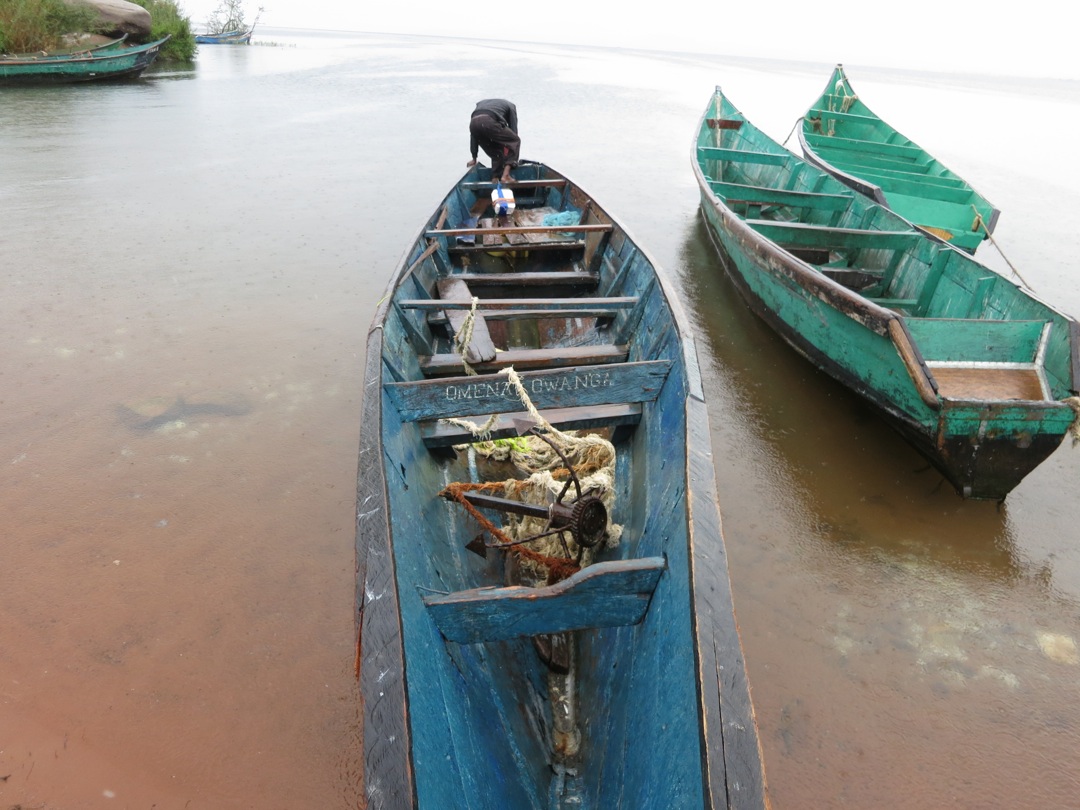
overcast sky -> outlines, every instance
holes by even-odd
[[[1080,61],[1075,44],[1075,15],[1063,1],[990,4],[945,0],[909,0],[901,4],[869,0],[725,2],[718,0],[547,0],[531,3],[459,3],[423,0],[245,0],[249,21],[261,3],[265,8],[259,24],[267,26],[515,40],[639,48],[916,69],[1080,79]],[[198,27],[221,0],[179,0],[181,7]]]

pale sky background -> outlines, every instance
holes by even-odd
[[[731,2],[695,0],[550,0],[539,2],[458,3],[430,0],[245,0],[249,21],[262,3],[261,26],[444,36],[620,47],[937,71],[1080,79],[1080,58],[1076,44],[1076,10],[1063,0],[991,4],[944,0],[909,0],[900,4],[868,0]],[[221,0],[179,0],[182,9],[199,29]]]

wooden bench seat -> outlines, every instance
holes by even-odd
[[[534,406],[540,410],[648,402],[655,400],[672,365],[668,359],[610,364],[601,366],[564,368],[520,372],[522,384]],[[383,387],[404,422],[420,422],[439,418],[472,417],[477,414],[516,413],[524,409],[520,396],[505,374],[487,374],[401,382],[385,382]]]
[[[841,248],[903,250],[921,243],[925,237],[914,231],[886,231],[828,227],[800,223],[769,220],[746,220],[747,224],[764,236],[781,245],[789,245]]]
[[[560,287],[579,288],[587,290],[595,289],[599,284],[599,274],[580,271],[529,271],[511,272],[513,273],[463,273],[453,276],[477,289],[496,287]]]
[[[618,404],[559,408],[542,410],[541,414],[547,422],[560,430],[579,430],[601,428],[621,428],[640,424],[643,406],[639,403],[616,403]],[[463,427],[439,420],[426,420],[420,424],[423,442],[430,449],[471,443],[477,440],[470,430]],[[487,435],[487,439],[503,439],[521,435],[521,425],[535,422],[527,410],[518,412],[498,414]],[[486,425],[491,415],[468,416],[469,421],[479,425]]]
[[[425,595],[423,601],[445,639],[460,643],[478,643],[596,628],[627,626],[640,623],[646,614],[653,594],[667,563],[662,556],[596,563],[553,585],[540,587],[510,586],[471,589],[443,595]]]
[[[620,297],[541,298],[483,299],[480,305],[485,311],[485,317],[492,310],[537,310],[560,311],[600,309],[631,309],[638,304],[639,298],[635,296]],[[471,302],[434,299],[405,299],[397,303],[403,309],[439,310],[466,309],[471,308]]]
[[[705,159],[745,163],[753,163],[782,166],[796,160],[795,156],[790,153],[753,152],[745,150],[706,146],[698,146],[698,154]]]
[[[629,350],[628,345],[600,344],[596,345],[547,349],[513,349],[497,352],[493,360],[470,364],[476,372],[492,372],[511,366],[516,370],[530,370],[626,362]],[[419,365],[426,377],[465,374],[463,359],[459,353],[452,352],[419,357]]]

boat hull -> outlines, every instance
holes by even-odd
[[[160,53],[161,46],[170,38],[166,37],[141,46],[121,47],[112,46],[77,56],[42,57],[30,59],[0,60],[0,86],[25,86],[110,81],[136,78],[152,65]]]
[[[740,197],[769,196],[790,202],[794,192],[766,186],[777,178],[760,173],[761,188],[707,178],[702,159],[694,158],[703,215],[729,275],[749,307],[793,347],[819,368],[866,400],[946,477],[964,498],[1001,500],[1058,447],[1076,417],[1064,400],[1073,389],[1076,370],[1076,323],[1014,287],[959,251],[924,237],[925,245],[901,218],[877,220],[869,231],[746,219],[714,192],[714,185]],[[736,149],[705,146],[704,153],[739,161],[767,159],[818,192],[800,197],[799,205],[853,205],[858,222],[866,217],[857,196],[848,201],[811,173],[812,169],[745,122],[747,138],[758,138],[741,157]],[[884,262],[887,274],[921,276],[923,287],[901,284],[904,301],[893,295],[885,306],[837,282],[836,275],[857,273],[857,256],[867,254]],[[1028,400],[1011,392],[984,399],[948,385],[954,374],[989,375],[1023,374],[1041,387]],[[812,236],[833,240],[834,250],[808,249],[822,254],[814,265],[762,234],[778,229],[783,232],[810,231]],[[1035,335],[1026,365],[1014,357],[989,356],[1023,328]],[[836,263],[835,244],[857,238],[863,244],[872,239],[873,253],[848,251],[848,263]],[[721,113],[710,108],[700,126],[696,149],[717,138],[706,122]],[[889,259],[888,245],[907,245],[907,254]],[[988,285],[968,299],[958,295],[978,283]],[[950,284],[943,292],[926,279],[936,271],[938,285]],[[979,306],[989,314],[977,318]]]
[[[622,538],[594,564],[544,590],[507,590],[506,601],[495,604],[492,588],[503,584],[507,563],[501,550],[481,559],[463,548],[479,531],[473,517],[436,496],[450,482],[477,476],[477,460],[468,449],[432,451],[431,415],[514,410],[501,374],[439,378],[434,404],[413,405],[412,395],[427,386],[414,355],[432,321],[408,316],[411,307],[467,253],[470,283],[479,286],[480,265],[516,260],[518,273],[541,272],[563,248],[533,244],[525,251],[471,249],[453,229],[490,190],[489,169],[471,169],[432,216],[400,263],[369,332],[365,373],[357,508],[358,666],[364,702],[365,789],[369,807],[665,807],[766,807],[766,797],[756,730],[734,616],[715,489],[708,421],[692,339],[676,299],[646,253],[596,203],[558,173],[538,164],[522,164],[514,175],[552,185],[547,198],[588,213],[589,227],[612,227],[584,238],[583,265],[599,268],[598,297],[583,296],[582,304],[628,305],[597,331],[566,315],[540,318],[538,335],[563,334],[568,342],[622,338],[628,347],[625,362],[529,370],[528,362],[520,366],[524,386],[540,410],[615,407],[604,402],[634,398],[641,418],[610,433],[616,451],[614,519],[622,526]],[[574,722],[560,720],[551,684],[562,683],[537,652],[534,637],[544,637],[553,622],[572,639]],[[638,618],[623,619],[624,599],[588,599],[585,583],[616,570],[657,577]],[[532,606],[509,623],[473,613],[478,602],[498,616],[520,597]],[[520,305],[528,309],[555,304],[546,296],[525,296]],[[639,372],[651,375],[639,383],[623,384]],[[520,208],[529,190],[515,187]]]
[[[817,301],[806,299],[800,304],[777,290],[789,286],[778,280],[763,282],[762,275],[770,273],[768,261],[760,263],[744,258],[747,249],[706,199],[702,200],[702,214],[728,276],[751,310],[796,351],[842,385],[859,395],[965,498],[1000,501],[1059,447],[1074,418],[1070,410],[1057,405],[1034,409],[1029,406],[1013,407],[999,403],[945,402],[939,412],[921,405],[914,385],[884,393],[873,381],[885,367],[889,376],[902,379],[907,373],[897,361],[896,347],[874,329],[887,333],[888,316],[877,320],[840,300],[823,306],[833,314],[824,314]],[[847,352],[840,359],[834,348],[860,346],[861,362],[853,365]],[[809,317],[784,316],[801,308]],[[806,324],[829,323],[822,331]],[[785,260],[774,255],[774,262]]]

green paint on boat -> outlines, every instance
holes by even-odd
[[[753,310],[804,356],[864,398],[941,471],[963,497],[1001,500],[1058,446],[1076,418],[1072,406],[1080,377],[1077,322],[963,252],[928,234],[875,199],[859,193],[781,146],[747,121],[718,88],[699,124],[692,162],[700,188],[702,212],[734,282]]]
[[[871,110],[853,90],[841,64],[837,65],[823,93],[806,112],[798,135],[805,158],[850,186],[888,207],[915,225],[971,253],[992,233],[1000,212],[966,181]]]

